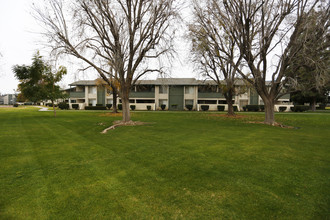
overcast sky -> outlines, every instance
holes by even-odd
[[[0,0],[0,28],[1,32],[0,37],[0,52],[3,56],[0,56],[0,94],[13,93],[17,88],[18,81],[16,80],[12,71],[12,67],[17,64],[20,65],[30,65],[33,54],[39,49],[43,55],[43,47],[41,43],[41,38],[40,33],[42,30],[31,15],[31,6],[33,2],[42,2],[42,0]],[[173,65],[172,73],[171,77],[196,77],[197,75],[193,71],[192,65],[188,65],[189,45],[183,40],[178,38],[177,49],[179,55]],[[94,79],[96,75],[92,74],[77,74],[71,65],[68,75],[67,75],[60,84],[63,87],[67,87],[69,83],[79,79]],[[71,63],[77,62],[75,58],[70,59]],[[155,75],[152,75],[147,78],[155,78]]]

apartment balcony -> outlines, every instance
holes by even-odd
[[[70,98],[85,98],[85,92],[70,92]]]
[[[130,98],[155,98],[155,92],[134,92],[134,91],[130,93]]]
[[[199,92],[198,94],[198,98],[224,98],[224,97],[222,93],[213,92],[209,92],[205,93]]]

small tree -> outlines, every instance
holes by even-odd
[[[51,66],[47,65],[46,64],[44,73],[42,79],[42,85],[44,97],[47,100],[51,100],[53,108],[54,113],[54,117],[56,117],[55,101],[60,98],[64,98],[65,94],[61,91],[59,86],[55,84],[61,81],[63,76],[67,73],[67,69],[65,67],[61,66],[59,68],[56,72],[53,72]]]
[[[61,66],[57,72],[53,74],[51,66],[45,63],[39,53],[38,51],[32,59],[33,61],[31,66],[27,66],[23,65],[22,66],[16,65],[13,68],[15,75],[20,81],[18,87],[21,92],[22,96],[31,101],[35,103],[42,100],[51,100],[53,107],[54,113],[54,117],[56,117],[56,112],[54,102],[57,99],[65,97],[63,93],[58,85],[56,85],[62,78],[65,73],[66,75],[66,68]]]

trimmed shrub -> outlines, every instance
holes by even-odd
[[[68,110],[69,108],[69,104],[65,103],[66,102],[62,102],[58,104],[58,107],[62,110]]]
[[[90,102],[88,105],[89,106],[93,106]]]
[[[18,107],[18,104],[16,103],[12,105],[14,106],[12,107]]]
[[[201,105],[201,109],[204,111],[210,110],[209,109],[209,105]]]
[[[130,108],[133,112],[135,110],[136,106],[134,105],[130,105]]]
[[[259,111],[259,105],[246,105],[247,112],[248,111],[255,111],[255,112]]]
[[[103,106],[103,104],[96,104],[96,106]]]
[[[297,112],[301,112],[309,110],[309,106],[301,105],[296,105],[293,107],[291,107],[291,111]]]
[[[147,110],[151,111],[149,110],[151,110],[151,106],[149,105],[147,105]]]
[[[326,105],[324,104],[320,104],[319,107],[316,107],[317,110],[325,110]]]
[[[106,108],[108,108],[110,110],[112,106],[112,104],[106,104]]]
[[[233,106],[233,109],[236,113],[238,111],[238,107],[237,106]]]
[[[79,108],[79,104],[72,104],[72,108],[76,110],[80,109]]]
[[[25,102],[24,105],[33,105],[33,103],[31,102]]]
[[[104,106],[85,106],[85,110],[106,110],[106,107]]]
[[[162,110],[165,110],[166,106],[167,105],[162,104],[161,107]]]
[[[287,107],[281,106],[280,108],[279,106],[279,111],[282,112],[286,111]]]
[[[186,105],[186,107],[190,112],[193,108],[193,105]]]
[[[122,104],[118,104],[118,110],[122,110]]]
[[[265,106],[263,105],[259,105],[259,107],[260,111],[264,111],[265,110]]]
[[[224,111],[225,107],[225,106],[218,105],[217,107],[218,111]]]
[[[247,107],[245,105],[243,108],[243,111],[247,111]]]

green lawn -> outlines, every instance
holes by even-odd
[[[0,219],[112,219],[116,218],[133,219],[310,219],[330,219],[330,113],[278,113],[276,117],[277,121],[300,129],[286,129],[259,124],[245,123],[249,121],[263,121],[263,113],[240,113],[245,118],[233,119],[219,116],[218,113],[184,112],[134,112],[132,118],[141,121],[155,123],[136,127],[120,127],[105,134],[99,133],[120,117],[104,116],[105,111],[58,111],[56,119],[52,117],[53,112],[38,112],[38,108],[0,108]]]

